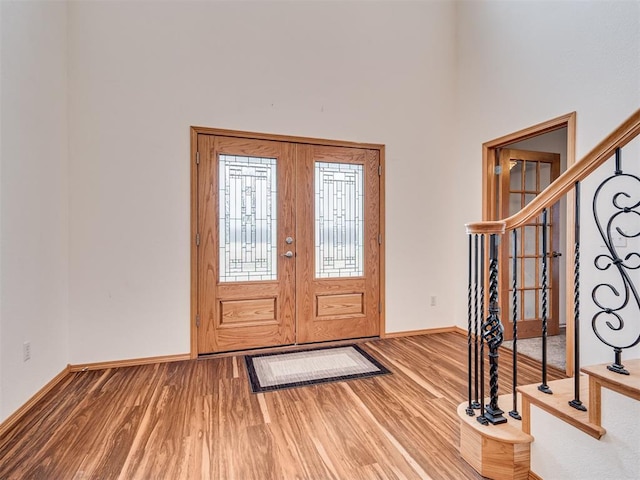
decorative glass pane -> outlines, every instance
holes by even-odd
[[[525,231],[525,235],[523,240],[524,246],[524,255],[536,255],[536,240],[537,230],[535,226],[524,226]]]
[[[540,189],[542,190],[548,186],[551,182],[551,164],[547,163],[540,163]]]
[[[509,196],[509,215],[512,215],[518,212],[522,209],[522,197],[521,193],[510,193]]]
[[[536,172],[537,162],[529,161],[525,161],[525,190],[532,192],[538,192],[537,171]]]
[[[536,287],[538,282],[536,268],[536,258],[525,258],[524,261],[524,268],[523,277],[524,287]]]
[[[534,200],[537,195],[535,194],[525,194],[524,204],[523,207],[527,205],[532,201]]]
[[[277,280],[277,188],[276,159],[226,155],[219,155],[219,226],[220,282],[256,281]]]
[[[354,164],[315,162],[315,273],[317,278],[329,278],[363,276],[363,253],[364,249],[363,236],[364,209],[363,176],[363,166]]]
[[[510,191],[522,191],[522,166],[523,162],[520,160],[510,160]]]
[[[538,318],[536,314],[536,290],[524,290],[523,301],[524,314],[523,317],[524,320],[534,320]]]

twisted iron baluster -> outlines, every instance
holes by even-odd
[[[493,424],[499,424],[504,423],[508,420],[502,416],[503,412],[498,405],[498,349],[503,341],[503,327],[498,316],[499,311],[498,300],[498,266],[497,235],[493,233],[490,238],[489,293],[489,314],[483,325],[483,337],[489,347],[490,375],[490,404],[486,406],[484,416],[486,420]]]
[[[479,284],[480,294],[479,293],[480,302],[479,315],[481,319],[484,318],[485,312],[485,234],[480,237],[480,280]],[[484,366],[484,359],[483,350],[481,350],[481,365]],[[484,383],[484,369],[483,367],[481,377]],[[480,398],[482,403],[484,401],[484,392]]]
[[[579,410],[583,411],[587,410],[580,399],[580,331],[579,327],[580,309],[580,183],[576,181],[575,186],[574,229],[575,242],[574,253],[574,399],[568,402],[570,406]]]
[[[472,248],[472,236],[470,233],[468,236],[468,333],[467,337],[468,349],[468,407],[466,408],[466,412],[469,416],[473,416],[474,414],[472,402],[472,385],[473,381],[472,376],[472,259],[473,255]]]
[[[479,373],[478,369],[479,365],[478,348],[478,343],[480,340],[480,327],[478,305],[478,299],[479,295],[478,290],[478,262],[479,258],[478,251],[478,236],[476,233],[474,240],[475,261],[474,262],[475,266],[474,281],[474,317],[475,337],[474,341],[475,373],[475,400],[472,404],[472,408],[477,409],[481,408],[481,403],[479,399],[478,382],[479,384]]]
[[[512,391],[513,399],[513,409],[508,414],[513,418],[521,421],[521,417],[518,411],[516,386],[517,388],[517,331],[518,309],[518,295],[517,286],[518,264],[518,257],[517,228],[512,231],[513,252],[512,271],[513,269],[512,286],[513,295],[512,306],[513,310],[512,314],[513,334],[513,387]]]
[[[542,241],[542,312],[542,383],[537,388],[544,393],[549,394],[553,393],[547,384],[547,345],[548,301],[548,266],[547,259],[548,255],[547,238],[547,208],[542,211],[542,226],[543,230]]]
[[[480,345],[480,404],[477,406],[481,409],[477,421],[486,426],[489,422],[485,416],[485,407],[484,403],[485,393],[484,353],[484,339],[482,335],[479,335]],[[484,246],[485,238],[483,234],[480,238],[480,315],[484,316],[484,283],[485,279],[484,262],[485,261]]]

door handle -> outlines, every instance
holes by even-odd
[[[292,251],[288,251],[281,255],[282,256],[287,258],[291,258],[295,255],[294,254]]]
[[[551,254],[551,257],[556,258],[562,256],[562,253],[555,251],[554,250]]]

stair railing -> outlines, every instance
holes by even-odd
[[[570,191],[574,191],[574,273],[573,284],[574,398],[568,404],[579,410],[587,410],[580,399],[580,222],[581,182],[615,154],[615,172],[600,184],[593,197],[593,213],[596,224],[608,252],[595,257],[594,264],[600,272],[613,268],[619,275],[618,289],[613,283],[599,283],[590,294],[598,310],[592,319],[592,328],[597,338],[614,350],[614,362],[608,368],[616,373],[629,374],[622,363],[621,352],[640,343],[640,336],[627,343],[608,338],[607,333],[621,331],[626,325],[621,312],[634,303],[638,308],[635,319],[640,312],[640,297],[629,271],[640,269],[640,253],[634,252],[621,258],[613,240],[615,233],[627,239],[640,237],[640,231],[627,231],[620,224],[625,219],[640,217],[640,177],[622,171],[621,149],[640,134],[640,109],[631,116],[584,157],[570,167],[519,212],[503,220],[478,222],[467,224],[469,265],[468,302],[468,402],[466,413],[472,417],[479,410],[477,420],[483,424],[499,424],[507,421],[498,403],[499,347],[503,343],[504,331],[498,306],[498,274],[501,267],[498,251],[499,240],[508,232],[512,232],[512,242],[517,249],[517,229],[542,216],[542,376],[539,390],[549,394],[553,393],[547,384],[547,347],[548,269],[547,210]],[[520,420],[517,403],[517,339],[518,313],[516,249],[514,254],[512,287],[514,294],[512,301],[513,343],[513,407],[508,415]],[[485,405],[484,345],[488,346],[490,395],[489,403]],[[621,180],[633,182],[634,186],[612,191],[612,186]],[[484,272],[485,258],[484,244],[488,243],[488,278]],[[484,308],[484,284],[488,284],[488,310]],[[603,202],[615,212],[607,217],[602,208]],[[618,301],[611,305],[612,294]]]

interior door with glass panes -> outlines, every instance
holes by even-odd
[[[375,336],[380,335],[380,201],[379,150],[313,145],[299,145],[297,167],[297,270],[296,274],[297,322],[297,342],[302,343]]]
[[[529,203],[560,174],[560,154],[512,149],[502,149],[500,153],[501,177],[500,207],[501,217],[506,218],[516,213]],[[517,267],[518,320],[518,338],[538,337],[542,335],[542,235],[543,231],[542,218],[541,215],[532,222],[518,229],[518,246],[516,254]],[[557,203],[550,210],[547,217],[547,264],[548,268],[547,281],[547,309],[548,335],[559,334],[559,267],[557,259],[559,255],[559,207]],[[500,286],[501,319],[505,326],[505,339],[511,339],[513,335],[513,293],[512,282],[514,253],[511,232],[503,236],[501,242],[502,265],[509,267],[501,269]]]
[[[295,204],[295,145],[289,143],[241,138],[207,135],[198,135],[198,149],[200,160],[198,167],[197,207],[198,237],[198,332],[198,354],[291,344],[295,342],[295,244],[290,240],[295,234],[294,208]]]

